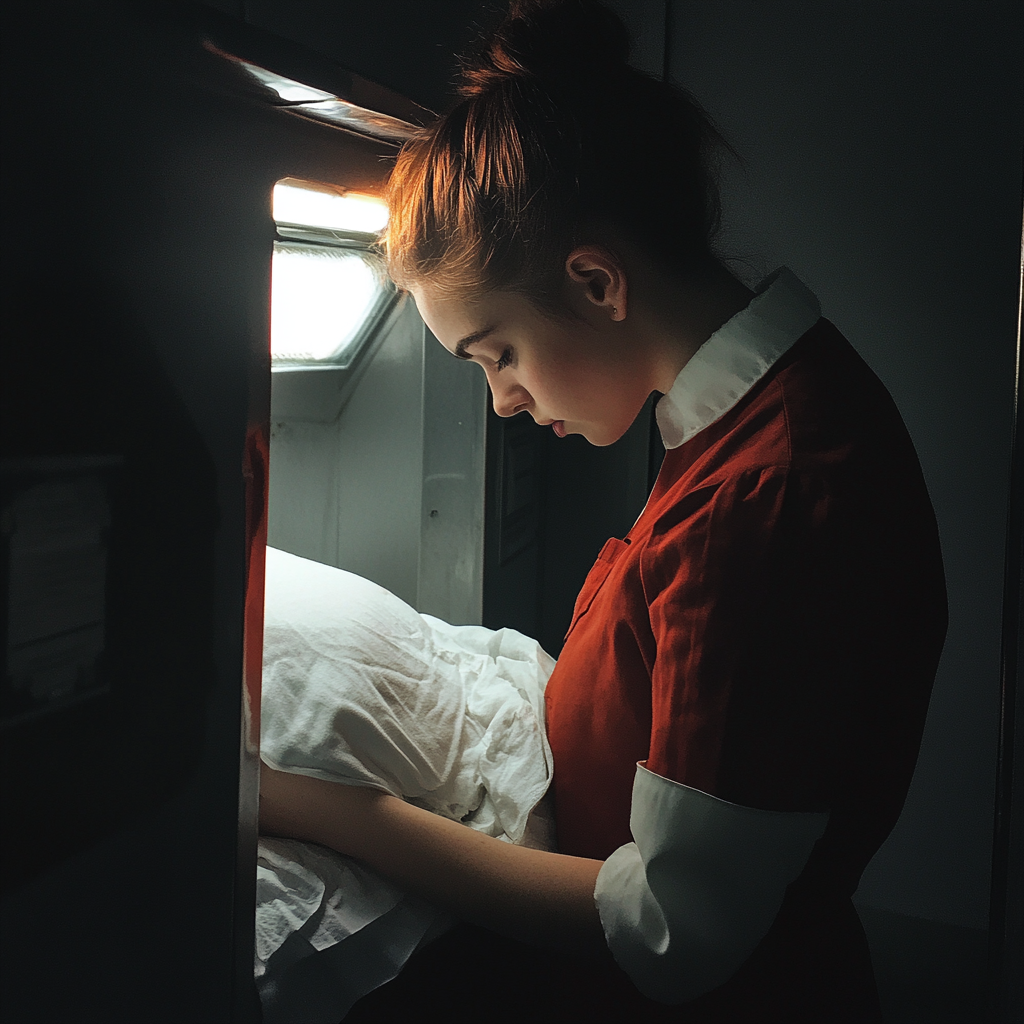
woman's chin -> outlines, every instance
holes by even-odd
[[[623,437],[628,428],[620,429],[599,425],[566,430],[569,433],[576,433],[581,435],[592,445],[598,447],[606,447],[615,443]]]

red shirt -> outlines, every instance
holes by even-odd
[[[629,812],[636,761],[646,760],[650,771],[734,803],[771,810],[830,810],[829,825],[763,945],[778,944],[777,928],[791,929],[771,970],[807,929],[807,915],[792,910],[800,898],[848,901],[866,864],[897,821],[912,774],[946,625],[945,587],[936,523],[912,441],[886,389],[830,322],[819,319],[726,414],[668,453],[647,507],[625,538],[608,540],[580,593],[565,645],[547,689],[548,728],[555,764],[553,785],[560,852],[603,859],[630,840]]]

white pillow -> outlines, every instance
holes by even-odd
[[[338,782],[375,787],[491,834],[520,842],[530,813],[550,784],[552,761],[544,727],[543,690],[555,663],[536,643],[513,630],[492,631],[481,627],[454,627],[416,611],[382,587],[352,573],[268,548],[260,753],[269,766]]]

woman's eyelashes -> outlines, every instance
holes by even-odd
[[[499,371],[512,364],[513,359],[513,349],[509,346],[504,349],[495,364],[495,369]]]

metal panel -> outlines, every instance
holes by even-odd
[[[485,377],[478,367],[452,358],[424,327],[423,470],[422,516],[417,608],[451,622],[479,624],[482,620],[483,588],[484,485],[486,411],[488,399]]]
[[[382,342],[337,420],[329,425],[276,416],[272,424],[269,544],[299,555],[356,572],[386,587],[416,608],[457,623],[480,622],[482,602],[485,382],[477,368],[453,359],[426,331],[412,303],[407,302],[389,325]],[[301,403],[301,385],[316,386],[316,375],[289,374],[290,402]],[[283,377],[274,373],[275,389]]]
[[[423,327],[412,303],[406,303],[391,325],[338,419],[325,425],[284,418],[272,421],[269,543],[284,550],[367,576],[415,606],[417,600],[423,460]],[[293,374],[287,383],[316,385],[319,374]],[[274,373],[274,387],[282,376]]]

